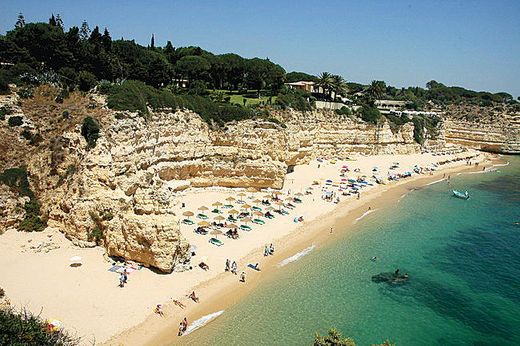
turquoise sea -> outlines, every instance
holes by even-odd
[[[489,173],[452,176],[450,186],[442,182],[411,191],[397,203],[384,210],[377,210],[360,221],[353,232],[347,232],[333,243],[320,246],[299,260],[276,270],[276,274],[263,282],[249,296],[185,339],[188,345],[312,345],[314,331],[326,332],[329,327],[335,327],[361,345],[368,345],[389,339],[399,345],[520,345],[520,225],[514,222],[520,222],[520,157],[505,157],[511,164]],[[397,269],[410,274],[410,281],[402,286],[371,282],[372,275]],[[472,197],[466,201],[451,197],[450,187],[468,190]],[[373,255],[379,258],[374,262],[370,260]]]

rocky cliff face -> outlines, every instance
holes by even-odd
[[[505,106],[489,107],[467,106],[451,106],[446,110],[445,129],[445,136],[447,142],[461,145],[475,149],[506,154],[520,154],[520,113],[516,112],[512,109]]]
[[[353,153],[415,153],[421,149],[413,140],[413,127],[409,124],[394,134],[387,123],[378,127],[325,112],[300,113],[286,112],[275,114],[286,126],[259,120],[252,120],[229,124],[223,129],[212,129],[197,115],[188,111],[164,111],[154,113],[147,119],[128,112],[113,112],[102,107],[103,99],[90,97],[88,102],[54,106],[51,89],[36,94],[35,100],[21,101],[15,98],[2,100],[17,108],[29,130],[41,137],[37,144],[28,144],[21,134],[22,128],[10,128],[3,120],[0,130],[11,137],[12,143],[1,141],[3,146],[22,152],[25,147],[29,148],[30,155],[12,154],[2,165],[2,169],[25,164],[30,172],[30,181],[42,204],[42,211],[48,218],[48,225],[59,230],[75,243],[82,246],[104,245],[108,254],[134,260],[164,271],[182,270],[189,266],[190,254],[189,245],[179,232],[178,217],[172,212],[177,202],[176,193],[189,187],[220,186],[232,187],[281,188],[285,174],[290,166],[305,163],[316,157],[346,157]],[[80,132],[82,119],[87,114],[95,116],[102,124],[101,136],[95,148],[89,149]],[[75,106],[72,119],[63,117],[63,108]],[[11,209],[19,211],[20,200],[9,204]],[[12,225],[14,221],[3,217],[4,223]],[[36,108],[38,104],[49,104],[48,108]],[[8,191],[0,191],[9,201]]]

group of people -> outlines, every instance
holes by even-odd
[[[188,324],[187,318],[186,317],[180,322],[178,336],[181,336],[186,332]]]
[[[237,275],[237,263],[234,261],[231,262],[229,259],[226,259],[225,270],[227,272],[229,271],[234,274]]]
[[[274,255],[275,249],[272,243],[268,246],[266,245],[264,249],[264,256]]]

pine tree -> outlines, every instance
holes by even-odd
[[[108,30],[106,27],[105,29],[101,39],[102,41],[103,46],[106,51],[110,51],[111,49],[112,44],[112,40]]]
[[[15,28],[18,29],[23,28],[25,25],[25,21],[24,17],[22,13],[19,13],[16,24],[15,23]]]
[[[151,42],[150,46],[153,50],[155,48],[154,35],[153,33],[151,37]]]
[[[80,38],[82,41],[86,41],[90,36],[90,29],[87,22],[85,21],[84,20],[81,26],[79,34]]]
[[[55,26],[57,25],[56,20],[53,14],[52,14],[50,18],[49,19],[49,25],[51,26]]]
[[[63,31],[64,30],[64,26],[63,21],[60,15],[61,14],[57,14],[55,19],[56,23],[56,26],[60,27]]]

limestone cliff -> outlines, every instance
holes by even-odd
[[[510,107],[502,105],[493,107],[465,106],[453,105],[446,108],[445,131],[446,142],[457,144],[476,149],[507,154],[520,154],[520,114]]]
[[[281,188],[285,174],[292,165],[306,163],[316,157],[346,157],[354,153],[374,154],[381,153],[415,153],[421,149],[413,140],[413,125],[407,124],[394,134],[388,124],[374,126],[329,112],[282,112],[274,114],[285,126],[263,120],[252,120],[230,123],[224,128],[213,129],[196,114],[188,111],[165,110],[153,113],[147,118],[128,112],[113,112],[105,108],[103,98],[93,95],[86,98],[78,95],[58,106],[53,102],[53,89],[43,89],[35,92],[35,99],[3,98],[3,102],[8,104],[24,119],[21,127],[10,127],[3,121],[0,129],[9,141],[0,141],[3,146],[11,151],[3,158],[2,169],[25,165],[30,173],[30,181],[42,204],[42,211],[48,219],[48,225],[66,234],[69,239],[82,246],[104,245],[108,254],[134,260],[164,271],[182,270],[189,266],[190,254],[189,245],[179,232],[178,216],[173,213],[177,192],[189,187],[222,186],[230,187]],[[100,120],[102,130],[96,146],[88,150],[85,139],[80,135],[81,121],[88,114]],[[19,208],[19,202],[10,204],[11,209]],[[21,134],[25,130],[30,131],[30,136]],[[13,220],[9,220],[4,223],[13,225]],[[31,142],[26,137],[39,139]]]

